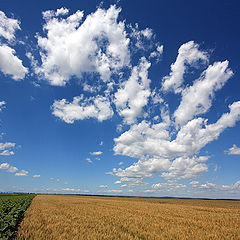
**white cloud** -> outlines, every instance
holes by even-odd
[[[190,155],[196,153],[211,141],[216,140],[219,136],[225,129],[229,127],[233,127],[236,123],[236,122],[240,120],[240,101],[238,101],[229,106],[231,112],[223,114],[216,123],[211,124],[207,125],[207,120],[200,118],[194,119],[190,121],[184,126],[180,130],[177,135],[176,139],[172,142],[173,146],[177,147],[182,152]]]
[[[136,26],[129,25],[128,25],[128,26],[130,30],[130,34],[132,42],[131,44],[134,44],[134,48],[140,49],[142,50],[146,50],[146,48],[149,48],[149,44],[151,39],[154,37],[153,30],[149,28],[143,29],[144,30],[139,30],[139,25],[137,24],[134,25]]]
[[[6,75],[10,75],[14,80],[18,80],[23,79],[28,72],[27,68],[23,66],[22,61],[16,55],[16,53],[14,49],[10,47],[5,44],[2,44],[2,41],[0,41],[0,70]],[[6,39],[9,43],[14,43],[15,37],[15,31],[21,29],[20,27],[20,23],[18,20],[11,18],[6,17],[5,13],[1,11],[0,12],[0,37],[2,37]]]
[[[236,190],[240,191],[240,180],[231,185],[223,185],[222,184],[221,189],[226,190],[224,189]]]
[[[6,102],[4,101],[0,101],[0,112],[5,108]]]
[[[240,155],[240,148],[238,147],[234,144],[233,145],[231,148],[230,147],[228,151],[224,151],[229,155]]]
[[[104,142],[102,140],[99,145],[102,146],[103,146]]]
[[[50,11],[43,13],[46,22],[43,28],[46,33],[45,38],[37,34],[38,45],[41,51],[41,59],[42,63],[40,67],[35,68],[36,73],[49,81],[53,85],[63,86],[69,81],[72,76],[81,77],[83,73],[98,73],[103,81],[109,81],[111,74],[115,71],[125,66],[129,66],[129,49],[128,51],[129,40],[126,35],[124,22],[116,21],[121,10],[114,5],[106,10],[98,8],[95,13],[87,15],[83,22],[83,11],[78,11],[66,18],[57,18],[57,13]],[[66,13],[66,10],[57,10],[60,12]]]
[[[14,155],[14,152],[13,151],[5,150],[2,152],[0,152],[0,155],[3,156],[9,156]]]
[[[117,176],[120,177],[124,177],[131,178],[132,181],[138,181],[138,183],[142,183],[142,178],[149,177],[151,177],[153,173],[162,172],[166,170],[170,167],[170,163],[168,159],[153,158],[149,159],[147,158],[143,158],[129,167],[125,169],[117,168],[119,169],[113,169],[113,173]],[[122,178],[121,181],[123,180]]]
[[[0,11],[0,35],[9,41],[11,41],[15,39],[15,31],[21,29],[20,27],[20,23],[17,19],[9,18],[6,16],[4,12]]]
[[[0,169],[4,170],[8,170],[6,171],[13,173],[18,171],[18,168],[15,167],[10,165],[9,163],[4,163],[0,164]]]
[[[108,188],[108,185],[99,185],[99,188]]]
[[[216,164],[214,168],[214,172],[216,172],[220,169],[219,165]]]
[[[4,169],[5,170],[9,168],[11,166],[7,163],[3,163],[0,165],[0,169]]]
[[[175,111],[174,116],[177,124],[184,125],[187,121],[192,119],[195,116],[206,113],[210,108],[212,104],[212,100],[214,96],[214,92],[222,88],[227,81],[234,73],[228,68],[228,60],[223,62],[216,62],[208,67],[207,70],[202,73],[200,79],[196,80],[192,86],[185,88],[182,92],[182,99],[180,104],[177,110]]]
[[[56,14],[56,16],[63,15],[67,15],[69,13],[69,9],[63,7],[59,9],[57,9]]]
[[[120,179],[119,181],[115,181],[114,184],[117,184],[128,183],[129,186],[143,186],[149,184],[145,182],[144,183],[142,175],[139,174],[134,176],[130,174],[129,173],[127,168],[126,171],[121,169],[122,168],[116,169],[114,167],[113,172],[116,176],[120,177]]]
[[[90,163],[92,163],[92,160],[90,158],[86,158],[86,160]]]
[[[62,191],[73,192],[80,192],[81,190],[82,189],[68,188],[63,188]]]
[[[188,65],[192,66],[193,67],[197,67],[199,62],[207,63],[208,62],[208,58],[207,53],[199,50],[199,45],[193,42],[194,41],[189,41],[181,46],[178,51],[178,55],[176,61],[171,66],[171,71],[169,75],[164,77],[163,80],[162,88],[165,92],[166,91],[174,90],[175,93],[181,92],[182,89],[181,86],[184,80],[183,78],[186,71]]]
[[[192,181],[188,184],[193,185],[198,185],[199,183],[199,181]]]
[[[18,168],[13,166],[9,166],[8,171],[9,172],[13,173],[18,171]]]
[[[161,176],[166,179],[189,179],[198,178],[203,173],[208,171],[208,166],[204,163],[210,158],[207,156],[203,156],[197,157],[195,156],[191,158],[187,157],[180,157],[175,159],[172,163],[168,170],[168,172],[164,172]]]
[[[112,189],[113,190],[102,190],[98,192],[109,193],[121,193],[124,191],[120,190],[116,190]]]
[[[210,142],[217,139],[219,136],[226,128],[234,126],[236,122],[240,120],[240,101],[229,106],[230,112],[222,115],[216,123],[207,125],[207,120],[202,118],[194,119],[190,121],[178,131],[174,140],[171,140],[170,135],[169,122],[162,122],[158,124],[151,124],[145,121],[131,126],[130,129],[117,138],[114,139],[115,143],[114,150],[115,154],[123,155],[140,159],[129,167],[125,169],[113,169],[114,176],[123,177],[138,178],[151,177],[153,173],[162,173],[162,177],[167,179],[174,178],[180,179],[189,178],[196,178],[208,170],[207,165],[203,162],[207,162],[208,157],[204,156],[197,157],[192,155],[198,154],[200,150]]]
[[[102,87],[101,85],[97,85],[93,86],[90,85],[85,82],[84,84],[83,82],[83,89],[85,92],[96,93],[100,91]]]
[[[163,51],[164,46],[162,45],[158,45],[157,47],[157,51],[158,51],[160,55],[161,53],[162,55]]]
[[[67,123],[74,123],[74,121],[78,120],[82,120],[88,118],[95,118],[99,121],[101,122],[112,117],[113,113],[109,100],[105,97],[101,96],[91,97],[85,100],[82,94],[81,96],[73,98],[73,102],[69,102],[65,99],[59,100],[55,100],[52,106],[53,112],[52,114],[61,119]]]
[[[16,143],[8,142],[4,143],[0,143],[0,151],[3,151],[1,152],[0,153],[0,155],[5,156],[15,155],[14,154],[14,152],[10,150],[10,149],[15,147]]]
[[[115,154],[122,155],[126,155],[131,157],[140,158],[145,155],[150,155],[154,156],[155,155],[164,156],[169,154],[164,154],[165,149],[165,145],[169,144],[169,132],[167,131],[169,126],[168,123],[163,122],[158,124],[154,124],[152,125],[145,120],[138,124],[132,125],[128,131],[126,131],[117,138],[114,139],[115,143],[114,150]]]
[[[17,81],[18,80],[23,79],[28,72],[28,70],[27,68],[23,66],[22,61],[14,54],[16,53],[14,49],[6,45],[0,45],[0,70],[6,75],[10,75],[13,79]]]
[[[7,142],[5,143],[0,143],[0,150],[4,150],[8,148],[14,148],[16,144],[17,143]]]
[[[153,32],[152,29],[148,28],[145,29],[140,31],[141,34],[145,37],[149,39],[153,36]]]
[[[0,168],[1,170],[5,170],[11,173],[15,173],[15,176],[28,176],[28,171],[22,170],[18,172],[17,173],[18,169],[18,168],[14,166],[12,166],[8,163],[2,163],[1,165],[0,163]]]
[[[167,189],[169,191],[173,191],[177,189],[185,189],[186,187],[186,185],[179,183],[178,183],[174,181],[169,181],[167,182],[154,184],[153,183],[152,188],[157,189]]]
[[[155,51],[151,52],[150,57],[151,58],[157,58],[157,61],[159,61],[159,59],[161,56],[162,55],[164,46],[162,45],[158,45]]]
[[[102,154],[104,152],[98,151],[94,152],[90,152],[91,155],[97,156]]]
[[[28,176],[28,171],[24,170],[20,170],[22,171],[15,173],[15,176]]]
[[[200,185],[199,189],[200,188],[207,189],[212,189],[216,188],[217,185],[213,183],[208,182],[205,184]]]
[[[123,165],[123,164],[122,160],[121,163],[120,161],[118,165]]]
[[[39,178],[41,176],[38,174],[36,175],[31,176],[34,178]]]
[[[152,189],[151,189],[147,189],[140,192],[147,193],[153,193],[157,191]]]
[[[151,65],[145,58],[141,58],[139,66],[133,67],[131,75],[129,79],[123,83],[123,87],[122,85],[115,94],[115,98],[114,102],[116,106],[118,112],[120,116],[124,117],[124,123],[131,124],[135,122],[137,117],[139,117],[142,113],[142,108],[147,105],[148,101],[148,97],[150,96],[150,79],[148,79],[148,70]]]

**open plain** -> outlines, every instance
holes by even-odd
[[[27,211],[24,219],[19,228],[16,239],[47,239],[51,240],[64,239],[70,240],[79,239],[99,240],[120,239],[150,239],[148,240],[160,239],[240,239],[240,201],[216,200],[176,199],[146,198],[101,197],[85,196],[54,195],[38,195],[33,200],[31,205]]]

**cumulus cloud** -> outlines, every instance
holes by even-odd
[[[1,152],[0,151],[0,155],[3,156],[9,156],[14,155],[14,152],[13,151],[5,150]]]
[[[200,188],[205,189],[212,189],[216,188],[217,185],[213,183],[207,182],[207,183],[200,185],[199,189]]]
[[[145,182],[144,181],[144,177],[148,177],[150,176],[145,176],[140,173],[136,174],[138,175],[132,175],[128,173],[131,171],[131,170],[128,172],[128,169],[122,170],[124,169],[119,168],[119,169],[114,168],[113,170],[113,174],[116,176],[120,177],[120,180],[114,182],[114,184],[120,184],[124,183],[125,185],[127,182],[128,186],[143,186],[149,184]],[[130,172],[133,173],[133,172],[134,171]]]
[[[92,163],[92,160],[90,158],[86,158],[86,160],[90,163]]]
[[[11,41],[15,39],[15,31],[21,29],[20,26],[20,21],[16,20],[18,19],[9,18],[6,16],[4,12],[0,11],[0,36],[1,36],[9,41]]]
[[[81,77],[83,73],[95,73],[99,75],[104,82],[109,81],[111,74],[115,71],[125,66],[129,66],[129,40],[126,35],[124,22],[117,21],[121,9],[114,5],[106,10],[99,8],[93,13],[86,16],[85,20],[83,20],[83,11],[78,11],[68,17],[63,18],[63,13],[68,14],[66,9],[54,11],[49,11],[42,13],[46,22],[43,27],[46,34],[45,36],[37,35],[38,45],[41,51],[41,65],[35,68],[35,72],[48,80],[53,85],[63,86],[69,81],[72,76]],[[57,17],[61,14],[61,18]]]
[[[208,143],[218,138],[222,131],[228,127],[233,127],[240,117],[240,101],[229,106],[230,112],[222,115],[216,123],[207,125],[206,119],[201,118],[193,119],[181,128],[177,134],[175,139],[171,141],[169,133],[168,124],[164,122],[157,124],[150,124],[149,122],[143,121],[141,123],[133,125],[129,130],[125,132],[117,138],[114,139],[115,143],[114,150],[116,154],[126,155],[132,157],[140,157],[144,155],[153,155],[168,158],[173,158],[178,156],[191,155],[196,153]]]
[[[134,123],[137,117],[142,114],[142,109],[148,102],[148,98],[151,92],[150,89],[150,79],[148,79],[148,68],[152,65],[145,58],[141,58],[139,66],[133,67],[131,75],[129,79],[123,83],[123,86],[119,88],[115,94],[115,98],[114,102],[116,106],[118,112],[120,116],[123,116],[125,123],[130,124]]]
[[[23,66],[22,61],[14,54],[16,53],[14,49],[6,45],[0,45],[0,70],[6,75],[10,75],[14,80],[18,80],[23,79],[28,72],[28,70],[27,68]]]
[[[4,101],[0,101],[0,112],[5,108],[6,102]]]
[[[224,190],[236,190],[240,191],[240,180],[231,185],[221,185],[221,189]]]
[[[9,163],[3,163],[1,164],[0,165],[0,169],[5,170],[9,172],[13,173],[18,171],[18,168],[15,167],[10,165]]]
[[[131,25],[132,24],[128,25],[128,26],[130,30],[130,35],[132,42],[133,45],[134,43],[134,48],[142,50],[144,50],[150,46],[148,45],[146,45],[146,41],[151,39],[154,38],[154,34],[152,29],[148,28],[141,30],[139,29],[139,25],[137,24],[135,24],[135,26]]]
[[[210,158],[207,156],[203,156],[197,157],[195,156],[191,158],[187,157],[180,157],[175,159],[172,163],[168,170],[168,172],[164,172],[161,176],[166,179],[189,179],[198,178],[203,172],[207,172],[208,170],[208,166],[204,163]]]
[[[63,188],[62,191],[71,192],[79,192],[82,190],[78,188],[79,189],[75,188]]]
[[[97,156],[102,154],[104,152],[98,151],[94,152],[90,152],[91,155]]]
[[[225,151],[225,153],[227,153],[229,155],[240,155],[240,148],[238,147],[234,144],[233,145],[231,148],[230,147],[228,151]]]
[[[108,185],[99,185],[99,188],[108,188]]]
[[[199,183],[199,181],[192,181],[188,184],[193,185],[198,185]]]
[[[124,191],[120,190],[110,189],[112,190],[102,190],[98,192],[107,193],[121,193]]]
[[[0,143],[0,150],[3,150],[7,148],[11,148],[15,147],[16,143],[8,142],[4,143]]]
[[[67,15],[69,13],[69,9],[63,7],[59,9],[57,9],[56,14],[56,16],[63,15]]]
[[[14,80],[18,80],[23,79],[28,72],[27,68],[23,66],[22,61],[16,56],[16,52],[13,48],[8,46],[7,44],[3,44],[0,38],[0,70],[6,75],[10,75]],[[4,38],[6,39],[8,43],[13,43],[15,39],[15,31],[21,29],[20,27],[20,23],[18,20],[10,18],[7,17],[4,12],[0,11],[0,37]]]
[[[16,143],[8,142],[4,143],[0,143],[0,155],[5,156],[15,155],[14,154],[14,153],[11,149],[15,147],[16,145]]]
[[[135,178],[131,180],[133,181],[137,180],[136,178],[140,179],[140,180],[146,177],[151,177],[153,173],[155,173],[167,170],[170,166],[170,163],[168,159],[166,159],[162,158],[162,159],[156,157],[154,158],[147,159],[149,158],[143,158],[141,159],[137,162],[130,166],[125,169],[118,168],[118,169],[113,168],[113,172],[116,176],[120,177]]]
[[[20,172],[15,173],[15,176],[28,176],[28,174],[29,172],[25,170],[21,170]]]
[[[52,106],[53,114],[57,117],[58,117],[67,123],[74,123],[74,121],[78,120],[82,120],[88,118],[95,118],[99,121],[101,122],[112,117],[113,113],[109,100],[105,97],[101,96],[91,97],[87,99],[82,95],[78,96],[80,97],[74,97],[72,102],[69,102],[65,99],[59,100],[55,100]]]
[[[181,86],[184,80],[184,73],[185,73],[188,66],[197,67],[199,62],[206,63],[208,62],[208,56],[206,52],[202,51],[199,50],[199,45],[193,42],[194,41],[189,41],[181,46],[178,51],[178,55],[176,61],[171,66],[171,71],[169,75],[164,77],[163,79],[162,88],[164,91],[169,91],[173,90],[175,93],[179,93],[182,89]]]
[[[150,124],[149,122],[143,121],[141,123],[133,125],[130,129],[117,138],[114,139],[115,143],[114,150],[116,154],[130,156],[128,157],[141,158],[139,160],[129,167],[125,169],[114,169],[113,172],[117,177],[127,177],[136,178],[151,177],[153,173],[157,173],[162,172],[162,177],[167,179],[174,178],[180,179],[189,178],[196,178],[209,169],[205,163],[209,157],[206,156],[195,157],[191,155],[198,154],[200,150],[210,142],[217,139],[224,129],[234,126],[236,122],[240,120],[240,102],[236,102],[229,106],[230,112],[222,115],[216,123],[210,124],[208,126],[206,119],[200,118],[194,119],[190,121],[179,130],[175,139],[171,140],[169,130],[169,124],[165,122],[162,122],[158,124]]]
[[[153,183],[152,188],[157,189],[168,189],[166,190],[170,191],[178,189],[183,189],[187,187],[186,185],[179,183],[178,183],[174,181],[169,181],[167,182],[154,184]]]
[[[126,184],[124,184],[119,187],[127,187],[129,185]]]
[[[208,67],[207,70],[202,73],[200,79],[196,80],[192,86],[185,88],[182,92],[182,99],[180,104],[174,114],[175,120],[177,124],[184,125],[187,121],[192,119],[195,116],[206,113],[210,108],[212,104],[212,100],[214,96],[214,92],[222,88],[226,82],[234,73],[228,68],[228,61],[223,62],[216,62]]]
[[[146,40],[154,39],[153,31],[148,28],[139,31],[138,24],[134,27],[128,25],[123,21],[119,21],[118,17],[121,10],[114,5],[105,10],[100,8],[85,17],[81,10],[69,16],[69,10],[64,8],[42,12],[45,22],[42,35],[37,34],[38,46],[40,50],[40,62],[36,61],[32,56],[32,63],[36,74],[41,78],[48,80],[51,85],[63,86],[76,77],[81,80],[80,84],[84,94],[74,97],[72,102],[66,99],[55,100],[52,106],[52,114],[67,123],[73,123],[78,120],[94,118],[101,122],[110,118],[116,113],[123,119],[118,128],[123,133],[114,139],[115,144],[113,149],[115,154],[136,158],[135,162],[126,168],[119,168],[107,173],[121,178],[114,183],[118,184],[136,186],[146,184],[144,178],[152,177],[156,173],[168,181],[186,179],[193,179],[208,171],[207,161],[209,156],[199,156],[200,151],[209,143],[217,139],[226,128],[233,127],[240,118],[240,102],[235,102],[229,106],[229,112],[222,114],[215,123],[208,124],[208,119],[201,116],[209,111],[216,91],[220,90],[233,74],[228,65],[228,61],[216,62],[206,67],[209,61],[208,53],[201,50],[198,44],[193,41],[187,42],[179,48],[176,60],[171,66],[169,75],[165,76],[162,81],[162,87],[151,90],[151,81],[149,77],[149,70],[153,61],[160,57],[163,51],[163,45],[153,44],[155,50],[149,48],[145,56],[133,53],[132,47],[135,42],[140,53],[145,52],[144,45]],[[176,94],[181,94],[179,105],[173,111],[164,100],[165,95],[172,91]],[[188,71],[202,70],[202,66],[206,70],[191,84],[184,86],[184,79]],[[102,155],[101,151],[89,153],[94,156]],[[86,158],[87,162],[92,162],[91,158]],[[189,183],[194,187],[199,185]],[[95,85],[90,81],[94,80]]]
[[[10,165],[7,163],[3,163],[0,165],[0,169],[8,169]]]
[[[24,170],[20,170],[18,173],[18,168],[14,166],[12,166],[8,163],[1,163],[0,166],[0,170],[6,170],[6,171],[11,173],[15,173],[15,176],[28,176],[28,171]]]
[[[31,176],[34,178],[39,178],[41,176],[38,174]]]
[[[158,62],[163,52],[163,50],[164,46],[162,45],[158,45],[155,51],[151,52],[150,57],[151,58],[157,58],[157,60]]]

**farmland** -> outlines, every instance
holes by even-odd
[[[157,239],[240,239],[240,201],[214,200],[169,199],[141,198],[98,197],[82,196],[50,195],[38,195],[32,202],[19,228],[16,239],[87,239],[91,240],[100,239],[148,239],[152,240]]]
[[[25,212],[29,206],[34,196],[35,195],[0,195],[0,239],[9,239],[13,237],[18,225],[22,219],[24,215]]]

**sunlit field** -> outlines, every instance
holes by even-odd
[[[71,196],[61,195],[38,195],[33,200],[31,205],[25,215],[24,219],[19,228],[16,239],[87,239],[91,240],[110,239],[189,239],[240,239],[240,201],[212,200],[167,199],[147,198],[130,198],[108,197]]]

